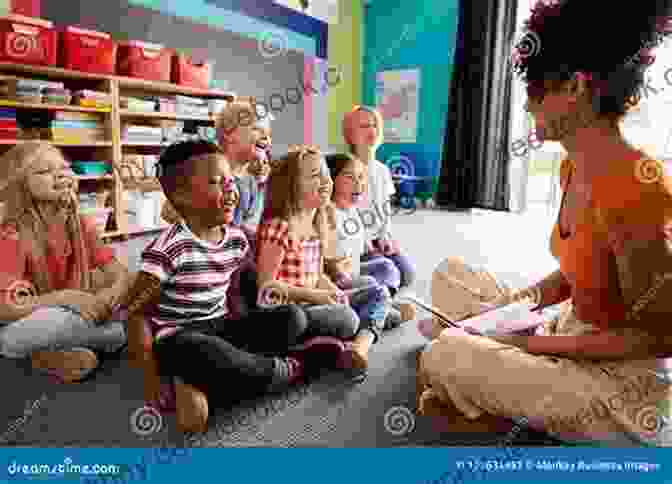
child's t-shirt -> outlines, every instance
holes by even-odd
[[[225,317],[230,314],[227,298],[227,294],[233,274],[240,266],[249,249],[249,243],[243,232],[237,227],[227,226],[222,240],[218,243],[213,243],[200,239],[194,235],[185,223],[181,221],[163,232],[143,251],[141,259],[141,270],[157,277],[161,282],[161,295],[155,311],[150,318],[155,339],[174,333],[179,328],[195,322]]]
[[[389,168],[384,164],[377,160],[371,160],[368,167],[368,191],[367,196],[368,204],[367,209],[373,212],[374,215],[367,217],[375,221],[372,223],[367,220],[366,241],[372,241],[378,239],[391,239],[391,219],[390,200],[391,196],[395,194],[396,190]]]
[[[356,208],[342,209],[334,206],[335,210],[337,231],[336,252],[336,257],[351,257],[353,270],[352,276],[357,278],[360,274],[360,259],[364,249],[365,243],[365,234]]]

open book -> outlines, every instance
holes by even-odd
[[[525,302],[513,303],[481,314],[461,321],[457,323],[453,321],[444,313],[437,308],[412,295],[404,295],[403,298],[408,300],[436,316],[439,323],[446,328],[451,327],[462,328],[470,332],[487,336],[491,335],[516,333],[538,327],[548,319],[544,315],[531,311],[536,305]]]

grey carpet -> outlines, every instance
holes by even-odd
[[[341,374],[330,374],[308,386],[297,388],[280,395],[271,395],[228,409],[215,409],[206,434],[182,436],[175,431],[174,416],[162,416],[160,430],[142,436],[131,427],[131,415],[143,405],[141,374],[129,367],[125,359],[106,361],[92,379],[76,385],[58,385],[32,372],[26,361],[0,359],[0,379],[5,385],[0,406],[0,445],[142,447],[174,446],[207,447],[263,446],[284,447],[377,447],[435,445],[495,445],[505,440],[516,445],[550,445],[555,441],[538,433],[523,431],[515,435],[457,434],[434,419],[413,417],[415,390],[415,356],[425,343],[413,322],[386,333],[371,355],[369,375],[364,382],[355,385]],[[486,265],[514,284],[524,284],[530,277],[554,269],[554,262],[547,253],[550,214],[520,216],[485,212],[461,213],[422,211],[412,215],[399,215],[394,218],[395,231],[405,250],[413,256],[418,268],[418,280],[412,289],[417,294],[428,299],[432,270],[445,256],[458,255],[473,263]],[[139,237],[117,246],[122,257],[126,257],[130,268],[137,269],[139,252],[152,238]],[[141,422],[151,427],[153,415]]]

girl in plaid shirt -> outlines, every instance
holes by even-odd
[[[269,184],[268,210],[269,218],[260,225],[257,236],[257,256],[258,286],[262,289],[270,283],[281,289],[290,301],[303,304],[308,321],[307,336],[324,336],[332,340],[342,350],[335,360],[335,352],[328,352],[322,366],[332,366],[346,362],[352,366],[357,366],[359,346],[364,347],[366,351],[376,338],[375,333],[366,327],[360,328],[360,320],[355,311],[351,308],[345,295],[323,272],[324,257],[330,232],[324,206],[325,192],[331,190],[321,173],[321,156],[318,149],[304,146],[296,149],[280,160],[274,162]],[[354,344],[343,344],[341,340],[351,340],[354,336]]]

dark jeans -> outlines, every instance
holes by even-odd
[[[348,306],[334,304],[328,305],[317,305],[303,304],[301,306],[307,315],[307,326],[304,336],[301,340],[316,336],[329,336],[347,340],[354,337],[360,327],[360,317]],[[256,301],[257,297],[257,291],[256,272],[249,268],[241,272],[240,283],[241,306],[244,311],[253,311],[257,309]]]
[[[162,375],[180,377],[184,382],[195,386],[205,392],[209,397],[222,403],[231,403],[255,396],[266,391],[271,383],[274,375],[274,355],[284,356],[290,346],[296,344],[307,328],[307,318],[305,312],[297,305],[290,304],[269,309],[250,310],[245,317],[238,320],[223,319],[194,324],[179,332],[155,342],[153,347]]]

